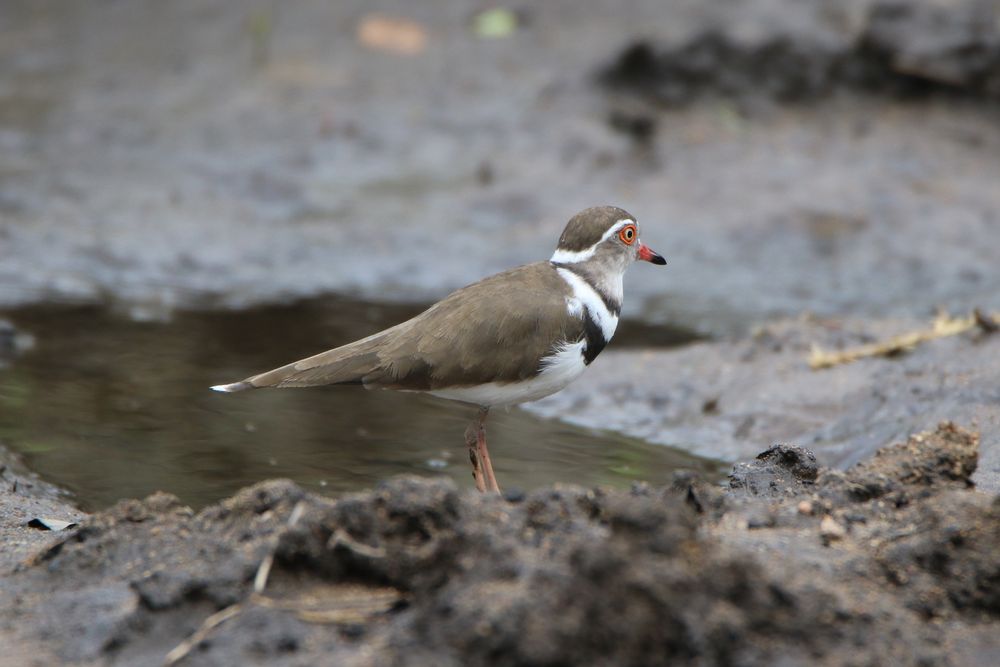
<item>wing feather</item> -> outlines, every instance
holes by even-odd
[[[532,377],[540,371],[542,359],[551,354],[562,343],[579,341],[584,335],[582,319],[567,314],[569,287],[548,262],[539,262],[492,276],[455,292],[411,320],[358,341],[309,357],[226,386],[238,389],[264,387],[301,387],[334,384],[362,384],[366,386],[422,391],[451,386],[471,386],[491,382],[512,382]]]

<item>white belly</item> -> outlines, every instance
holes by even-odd
[[[561,390],[578,377],[586,368],[583,355],[585,340],[565,345],[556,353],[542,360],[542,371],[534,377],[521,382],[505,383],[492,382],[479,385],[431,391],[432,395],[448,399],[466,402],[488,407],[509,405],[537,400]]]

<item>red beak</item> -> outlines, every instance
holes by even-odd
[[[658,265],[664,265],[667,263],[664,257],[663,257],[644,244],[640,243],[638,251],[638,259]]]

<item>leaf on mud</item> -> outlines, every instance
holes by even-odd
[[[426,29],[420,24],[410,20],[398,18],[377,14],[370,14],[361,19],[357,29],[357,39],[363,45],[371,49],[406,56],[412,56],[421,53],[426,47],[428,36]]]
[[[510,36],[518,27],[519,21],[516,13],[508,9],[498,7],[481,12],[474,17],[472,24],[472,30],[478,36],[484,38],[500,38]]]
[[[70,522],[55,518],[49,517],[36,517],[23,524],[27,527],[43,530],[58,531],[70,529],[78,526],[78,522]]]

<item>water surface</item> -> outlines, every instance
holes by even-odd
[[[210,385],[229,382],[364,336],[413,315],[421,309],[412,305],[379,305],[327,299],[294,305],[237,312],[181,312],[166,322],[138,322],[106,309],[94,307],[35,307],[3,314],[36,338],[35,346],[0,370],[0,440],[23,455],[27,464],[45,478],[69,489],[86,509],[100,508],[121,499],[164,489],[196,507],[215,501],[246,485],[268,478],[287,477],[310,489],[330,492],[363,489],[392,474],[448,475],[462,485],[473,485],[462,433],[475,414],[473,407],[421,395],[345,387],[253,391],[227,395],[208,391]],[[663,482],[676,468],[695,468],[713,476],[721,471],[718,463],[607,432],[582,429],[513,409],[491,412],[488,431],[496,472],[503,486],[529,489],[554,482],[625,485],[636,479]],[[615,346],[642,344],[668,345],[684,338],[684,333],[623,322]]]

